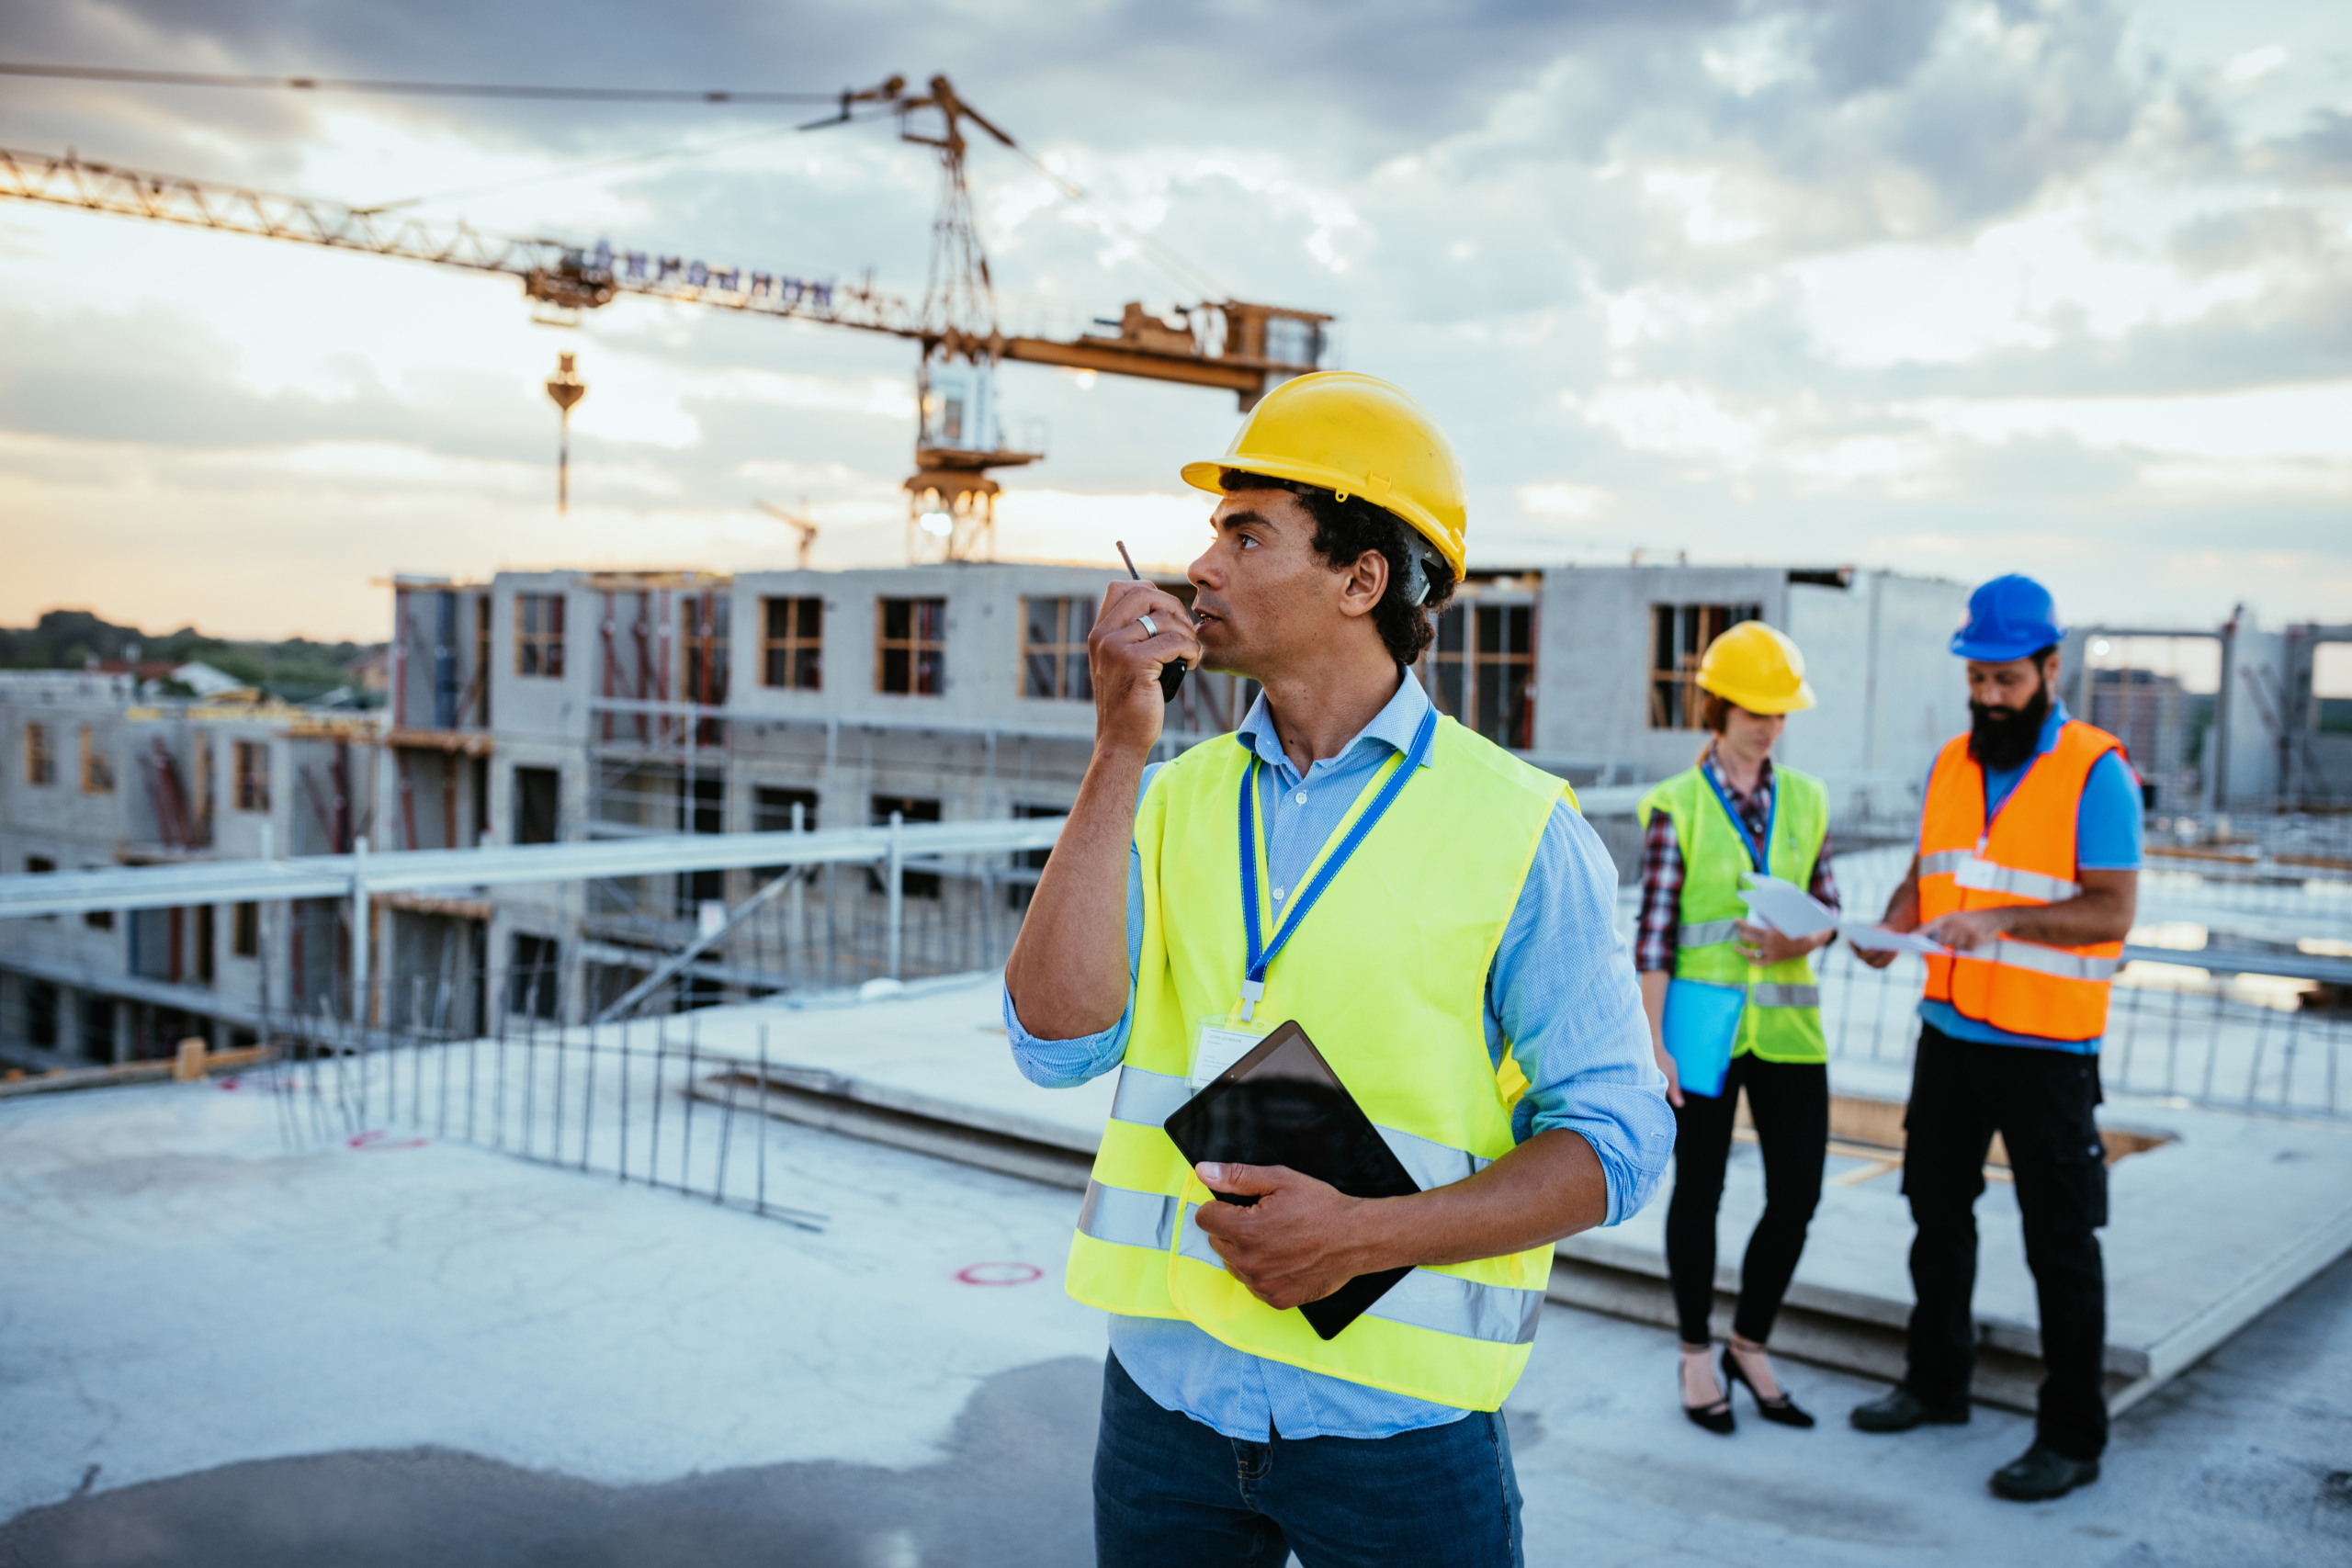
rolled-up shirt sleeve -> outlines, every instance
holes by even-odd
[[[1555,809],[1488,973],[1488,1044],[1499,1067],[1501,1050],[1509,1049],[1529,1086],[1514,1110],[1514,1134],[1520,1142],[1552,1128],[1569,1128],[1586,1138],[1601,1164],[1609,1190],[1606,1224],[1617,1224],[1640,1211],[1652,1197],[1671,1156],[1676,1131],[1630,956],[1615,928],[1616,871],[1592,826],[1564,801]]]

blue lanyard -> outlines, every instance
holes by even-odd
[[[1777,786],[1772,790],[1768,809],[1768,819],[1763,844],[1759,846],[1714,773],[1710,761],[1701,763],[1700,771],[1710,785],[1749,857],[1758,874],[1769,874],[1769,851],[1777,820],[1778,793]]]
[[[1295,898],[1270,945],[1263,943],[1260,920],[1256,857],[1255,780],[1259,763],[1254,756],[1242,782],[1238,807],[1239,853],[1247,950],[1247,973],[1241,988],[1242,1020],[1250,1020],[1256,1001],[1261,998],[1267,970],[1340,870],[1397,798],[1405,785],[1429,756],[1438,715],[1433,705],[1424,716],[1401,763]]]

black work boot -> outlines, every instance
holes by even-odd
[[[1994,1472],[1989,1481],[1991,1491],[2005,1499],[2030,1502],[2052,1500],[2099,1479],[2100,1468],[2098,1461],[2075,1461],[2037,1442],[2017,1460]]]
[[[1898,1433],[1907,1431],[1923,1425],[1967,1425],[1972,1412],[1964,1400],[1953,1408],[1929,1406],[1900,1384],[1883,1398],[1854,1407],[1849,1420],[1855,1428],[1871,1433]]]

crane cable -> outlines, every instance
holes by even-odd
[[[398,81],[210,73],[0,62],[0,75],[37,78],[220,88],[270,89],[451,97],[465,96],[531,100],[775,105],[831,104],[839,101],[839,93],[557,86],[481,84],[442,84]]]

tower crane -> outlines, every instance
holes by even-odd
[[[396,212],[128,169],[82,157],[0,149],[0,197],[427,263],[515,278],[544,319],[566,323],[629,294],[776,319],[807,321],[913,340],[920,347],[915,474],[907,480],[910,558],[979,559],[993,555],[995,470],[1028,464],[1044,455],[1010,441],[998,415],[993,373],[1000,363],[1017,362],[1231,390],[1246,412],[1277,381],[1317,368],[1327,344],[1329,314],[1224,298],[1179,307],[1175,321],[1159,320],[1136,300],[1075,338],[1005,330],[972,208],[966,165],[967,124],[1018,152],[1014,139],[965,101],[943,73],[914,94],[902,76],[838,96],[837,114],[803,130],[894,116],[902,140],[935,150],[941,172],[926,291],[919,305],[863,282],[844,284],[653,251],[480,231],[463,220],[442,224]]]

